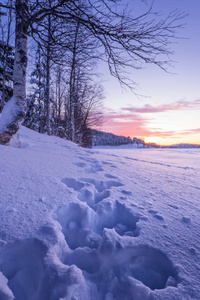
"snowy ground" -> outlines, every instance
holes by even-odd
[[[76,300],[180,300],[200,299],[200,177],[200,149],[173,149],[85,150],[67,141],[57,138],[38,134],[23,127],[20,131],[21,148],[0,146],[0,300]]]

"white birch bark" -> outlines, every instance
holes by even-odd
[[[7,103],[2,112],[0,120],[0,144],[9,144],[13,136],[18,130],[20,126],[24,119],[26,112],[26,78],[27,56],[27,39],[28,21],[27,8],[28,0],[16,0],[15,5],[16,16],[15,39],[15,52],[14,73],[13,96],[10,101]]]

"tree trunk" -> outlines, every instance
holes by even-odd
[[[50,33],[51,23],[51,19],[49,15],[48,18],[48,34],[47,51],[47,59],[46,63],[47,77],[46,87],[47,105],[47,134],[50,135],[51,135],[50,117],[50,58],[51,60],[50,51],[50,45],[51,37]]]
[[[28,21],[28,17],[27,10],[28,0],[16,0],[15,5],[16,16],[15,41],[15,52],[14,73],[13,80],[14,78],[13,89],[13,96],[4,108],[0,120],[0,143],[5,145],[9,143],[13,136],[18,130],[20,126],[24,119],[26,112],[26,78],[27,56],[27,39]]]
[[[70,112],[71,130],[71,139],[73,143],[75,140],[75,130],[76,132],[75,123],[75,79],[76,69],[75,71],[76,66],[77,44],[78,35],[79,31],[79,23],[77,23],[75,35],[74,43],[73,47],[72,60],[70,76]]]
[[[41,72],[41,51],[39,43],[38,44],[38,58],[39,74],[38,82],[39,90],[38,100],[39,110],[39,125],[38,132],[41,133],[42,131],[42,124],[41,117],[42,113],[41,104],[41,93],[42,87],[41,89],[42,85]]]

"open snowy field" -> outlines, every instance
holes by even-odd
[[[181,300],[200,299],[200,149],[91,149],[82,149],[73,143],[58,138],[42,135],[23,127],[20,130],[21,148],[0,146],[0,300],[134,300]]]

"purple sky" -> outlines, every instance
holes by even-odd
[[[146,97],[138,98],[131,92],[122,91],[117,81],[109,75],[107,69],[102,68],[101,72],[104,73],[105,98],[105,114],[104,123],[101,130],[127,136],[134,136],[142,138],[149,142],[156,142],[161,144],[184,143],[196,143],[200,144],[200,120],[199,116],[200,110],[200,35],[199,31],[200,25],[200,0],[154,0],[154,10],[159,11],[165,16],[172,10],[177,9],[189,14],[185,19],[186,24],[184,29],[179,31],[179,35],[185,38],[176,40],[176,43],[171,45],[174,54],[171,58],[175,61],[172,67],[168,69],[172,74],[167,73],[154,66],[149,65],[140,70],[132,70],[130,77],[141,86],[136,91]],[[130,8],[142,9],[147,6],[139,0],[129,0]],[[152,2],[147,0],[146,3]]]

